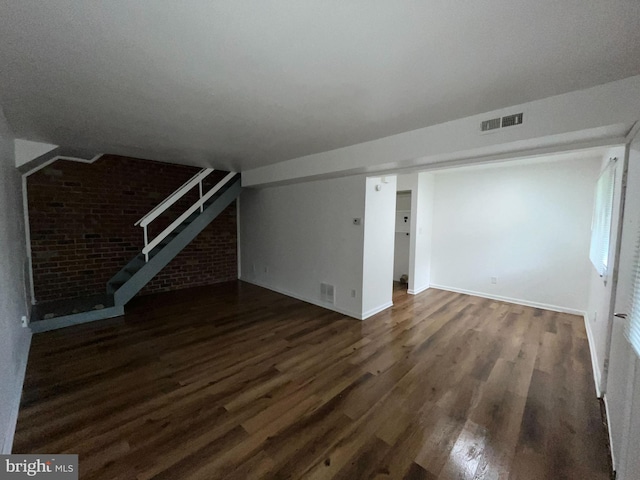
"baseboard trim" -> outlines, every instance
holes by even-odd
[[[318,306],[359,320],[363,319],[361,314],[352,312],[348,310],[337,307],[334,305],[326,304],[313,299],[308,298],[286,290],[284,289],[263,283],[256,280],[250,280],[241,277],[239,280],[248,283],[294,298],[298,300]]]
[[[520,299],[489,294],[482,292],[467,290],[443,285],[431,284],[429,288],[432,288],[475,296],[520,305],[543,309],[553,311],[581,316],[585,315],[585,311],[560,306],[536,302]]]
[[[31,337],[30,335],[26,347],[26,351],[19,367],[17,382],[15,390],[18,394],[17,401],[13,403],[9,419],[9,430],[4,433],[4,437],[2,445],[1,444],[0,454],[11,454],[19,412],[24,381],[25,377],[31,343]]]
[[[415,295],[420,293],[430,288],[431,285],[428,284],[414,289],[408,289],[407,292],[408,294]]]
[[[381,312],[393,306],[393,303],[394,302],[390,301],[382,305],[369,310],[369,311],[363,313],[361,319],[364,320]]]
[[[601,374],[598,363],[597,359],[597,355],[595,349],[595,343],[591,331],[589,319],[587,313],[583,314],[590,353],[591,360],[596,394],[598,398],[603,398],[603,394],[601,386]]]

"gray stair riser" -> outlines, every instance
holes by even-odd
[[[124,279],[125,283],[113,293],[116,305],[124,305],[130,300],[181,251],[229,205],[236,199],[242,188],[239,176],[232,180],[233,184],[225,191],[209,206],[203,212],[198,214],[196,218],[169,243],[158,251],[152,258],[129,279]],[[120,273],[111,280],[116,280]]]

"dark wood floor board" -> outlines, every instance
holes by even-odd
[[[349,462],[341,468],[339,472],[331,478],[342,480],[362,479],[373,478],[378,474],[385,474],[389,471],[384,467],[381,468],[380,463],[381,458],[384,458],[392,448],[387,444],[373,435],[351,458]]]
[[[371,375],[367,373],[327,401],[323,402],[317,409],[313,410],[279,433],[268,438],[265,444],[265,450],[273,460],[275,468],[270,472],[273,478],[303,478],[303,474],[311,465],[326,461],[328,453],[335,444],[355,428],[356,424],[342,413],[341,407],[351,390],[355,389],[361,383],[366,381]],[[290,441],[292,437],[296,438],[295,442]]]
[[[440,411],[440,414],[435,418],[435,422],[425,431],[421,440],[420,448],[414,460],[418,464],[434,476],[438,477],[442,469],[446,463],[458,437],[464,426],[464,422],[454,419],[447,415],[445,411]]]
[[[394,432],[384,427],[378,430],[378,437],[383,440],[391,447],[385,456],[380,459],[377,470],[389,478],[404,478],[413,472],[413,476],[419,473],[423,478],[436,477],[415,463],[414,460],[423,444],[425,435],[434,424],[438,411],[434,410],[432,404],[426,404],[415,410],[413,421],[406,421],[407,417],[402,418],[395,426],[400,426]],[[393,422],[389,421],[387,427],[394,427]]]
[[[392,397],[386,396],[380,403],[380,409],[374,412],[370,410],[349,425],[338,438],[334,439],[334,443],[329,446],[318,459],[309,466],[307,471],[303,472],[300,478],[319,479],[334,478],[361,450],[366,443],[373,440],[376,430],[395,413]]]
[[[399,284],[394,286],[394,307],[362,322],[240,281],[224,284],[134,299],[125,317],[41,334],[33,338],[14,447],[15,453],[79,453],[82,479],[322,479],[336,478],[447,479],[608,479],[609,472],[605,432],[594,392],[589,349],[582,317],[433,289],[411,296]]]
[[[467,419],[456,441],[445,464],[439,474],[439,478],[444,479],[473,478],[484,457],[485,449],[489,440],[488,430]]]

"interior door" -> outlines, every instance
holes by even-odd
[[[635,260],[635,252],[640,224],[640,134],[636,134],[628,149],[627,178],[617,286],[614,299],[615,312],[622,315],[613,317],[609,365],[605,398],[609,419],[614,466],[618,480],[640,480],[640,457],[638,453],[640,446],[640,360],[625,337],[625,320],[622,316],[628,311],[632,277],[631,273]]]

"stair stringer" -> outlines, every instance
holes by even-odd
[[[139,270],[123,285],[114,292],[114,301],[116,306],[123,306],[128,302],[179,253],[227,207],[236,199],[242,189],[239,175],[233,180],[233,184],[171,241],[161,249]]]
[[[81,324],[120,316],[124,315],[124,306],[119,305],[98,310],[93,310],[49,319],[30,322],[29,327],[33,333],[39,333]]]

